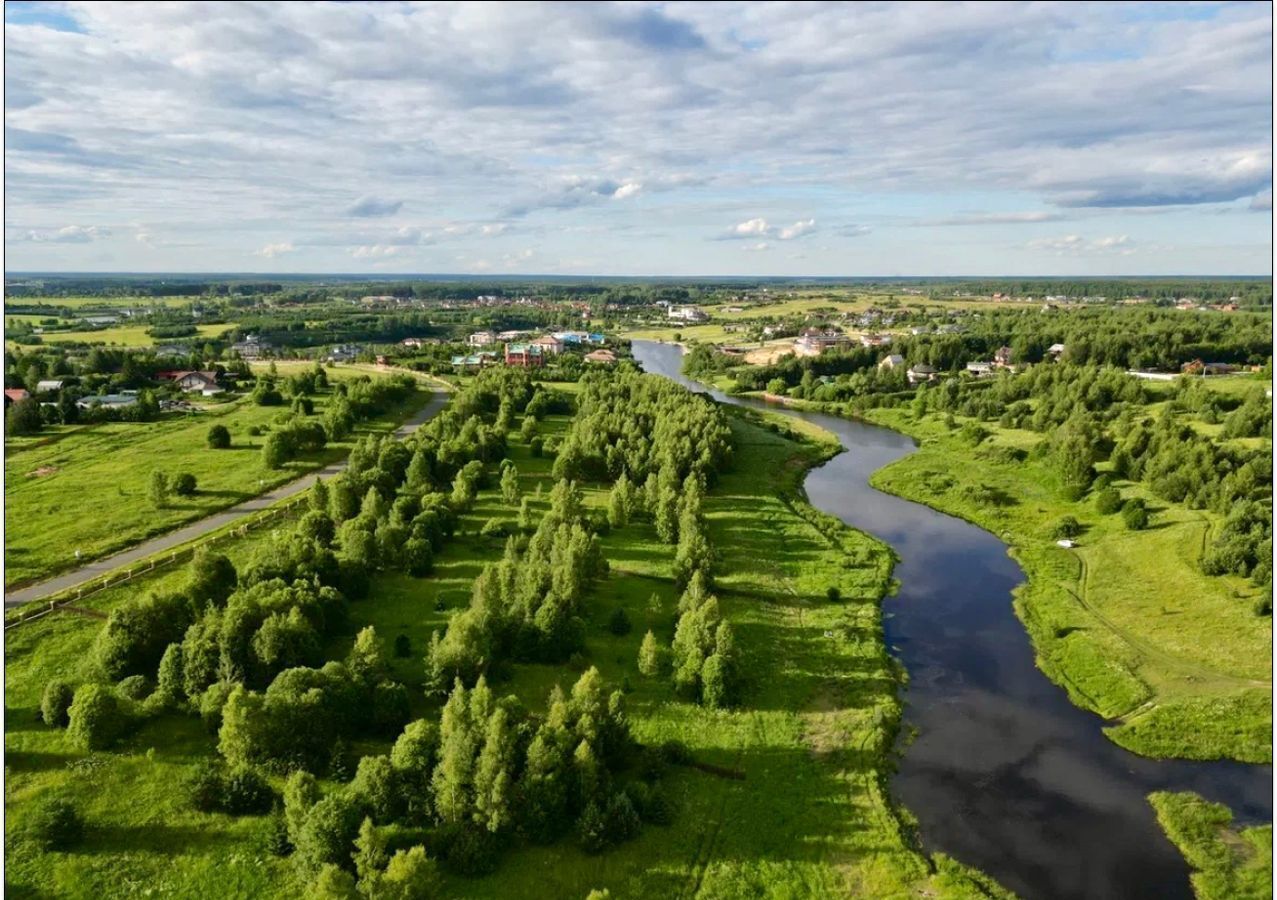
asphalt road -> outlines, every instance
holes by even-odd
[[[104,557],[50,579],[4,594],[4,607],[9,608],[44,599],[94,580],[118,568],[178,546],[308,489],[320,478],[329,478],[345,469],[346,460],[341,460],[244,502],[110,556]],[[447,404],[448,394],[435,390],[427,404],[394,432],[395,438],[402,439],[436,415]]]

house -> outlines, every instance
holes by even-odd
[[[174,382],[179,389],[187,393],[198,391],[205,397],[224,392],[224,388],[218,384],[218,377],[216,372],[210,371],[188,371],[176,373]]]
[[[327,356],[328,361],[336,363],[341,362],[350,362],[355,360],[362,351],[359,346],[351,344],[336,345],[331,349]]]
[[[1055,360],[1058,361],[1060,357],[1064,354],[1066,348],[1063,343],[1054,343],[1047,350],[1047,354]]]
[[[499,333],[497,336],[498,340],[505,342],[517,341],[531,333],[525,330],[508,330]]]
[[[531,342],[532,345],[540,347],[543,353],[553,354],[556,355],[562,352],[564,348],[564,343],[556,337],[552,335],[546,335]]]
[[[610,365],[615,363],[617,358],[611,350],[603,349],[599,349],[586,354],[584,358],[586,362],[604,364]]]
[[[453,356],[451,359],[451,365],[461,368],[467,368],[476,369],[495,362],[496,357],[495,353],[485,351],[476,354],[459,356]]]
[[[938,373],[938,369],[926,364],[916,364],[907,371],[907,378],[910,385],[916,385],[925,382],[931,382],[936,380]]]
[[[271,343],[260,339],[257,335],[248,335],[245,340],[231,344],[230,349],[245,360],[257,359],[268,354],[272,348]]]
[[[1181,373],[1188,375],[1218,375],[1231,373],[1236,367],[1230,364],[1217,362],[1207,363],[1199,359],[1195,359],[1181,366]]]
[[[973,361],[966,364],[966,371],[976,377],[987,377],[995,374],[995,364],[990,361]]]
[[[44,393],[60,391],[64,385],[64,381],[60,379],[54,380],[40,380],[37,384],[36,393]]]
[[[422,338],[410,337],[400,341],[400,346],[407,348],[419,349],[424,346],[425,342]]]
[[[119,322],[119,316],[91,316],[84,319],[87,324],[95,326],[102,326],[115,324]]]
[[[26,399],[31,395],[25,389],[18,388],[14,389],[4,389],[5,403],[6,407],[12,403]]]
[[[541,367],[545,365],[545,358],[540,346],[528,343],[507,343],[505,347],[504,361],[506,365],[528,368],[533,367]]]
[[[493,344],[498,340],[495,331],[488,330],[473,333],[467,337],[467,344],[471,346],[485,346]]]
[[[138,395],[134,394],[111,394],[83,397],[76,401],[77,408],[90,409],[96,406],[107,408],[125,408],[135,405],[138,401]]]
[[[890,354],[882,359],[877,366],[879,370],[885,369],[893,371],[903,366],[905,362],[904,357],[899,354]]]
[[[926,326],[914,326],[909,329],[910,334],[915,336],[928,334],[931,330]]]
[[[381,366],[385,366],[389,365],[389,361],[386,355],[378,354],[375,359],[376,365]]]
[[[1140,370],[1128,370],[1125,374],[1143,380],[1170,382],[1175,380],[1178,376],[1174,373],[1170,372],[1163,372]]]
[[[157,357],[164,357],[183,356],[188,355],[191,351],[190,349],[179,345],[166,344],[158,346],[153,350]]]
[[[669,318],[695,323],[709,322],[710,316],[702,310],[695,307],[670,307],[668,314]]]
[[[803,330],[795,343],[795,349],[801,355],[819,355],[827,350],[850,344],[850,338],[845,334],[832,328],[822,330],[811,328]]]
[[[888,346],[892,341],[891,335],[881,335],[872,332],[868,332],[860,336],[860,341],[863,346],[872,347]]]
[[[999,367],[1004,368],[1011,368],[1011,361],[1012,351],[1010,347],[1004,345],[996,350],[994,356],[994,364]]]

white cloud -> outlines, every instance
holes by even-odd
[[[297,248],[290,242],[279,242],[265,245],[258,250],[254,251],[254,255],[261,256],[268,259],[272,259],[285,254],[294,252]]]
[[[363,196],[345,209],[346,215],[356,217],[381,217],[393,215],[399,212],[404,205],[402,200],[395,200],[381,199],[370,196]]]
[[[614,191],[612,196],[616,199],[625,199],[637,195],[642,189],[642,185],[634,182],[630,182],[621,185]]]
[[[69,225],[53,231],[45,231],[31,230],[26,233],[26,240],[38,243],[89,243],[109,234],[107,230],[94,226]]]
[[[1088,239],[1076,234],[1071,234],[1065,236],[1031,240],[1025,245],[1029,250],[1050,252],[1059,255],[1096,254],[1112,254],[1129,255],[1135,252],[1134,242],[1126,235],[1108,236],[1092,239]]]
[[[812,218],[796,222],[789,226],[779,227],[771,226],[763,217],[757,217],[739,223],[720,235],[718,239],[723,240],[765,237],[783,241],[795,239],[811,233],[815,229],[816,220]]]
[[[766,220],[762,218],[755,218],[739,223],[730,230],[730,235],[738,237],[748,237],[768,234],[770,230]]]
[[[797,222],[790,226],[780,229],[776,236],[781,240],[789,240],[803,236],[810,233],[815,229],[816,221],[813,217],[809,219]]]
[[[378,244],[376,245],[364,245],[353,248],[350,252],[355,259],[381,259],[399,255],[404,249],[404,245],[392,245]]]

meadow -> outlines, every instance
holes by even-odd
[[[1151,528],[1127,531],[1119,515],[1100,515],[1090,500],[1074,503],[1062,499],[1057,474],[1041,460],[1006,461],[994,449],[1004,447],[1027,451],[1041,439],[1039,434],[982,423],[992,434],[975,450],[960,437],[939,415],[917,420],[901,408],[868,411],[867,419],[904,432],[919,440],[920,450],[874,474],[874,486],[973,522],[1006,540],[1028,579],[1015,594],[1016,610],[1032,637],[1041,670],[1067,690],[1074,703],[1114,721],[1105,732],[1122,747],[1147,756],[1272,761],[1272,618],[1255,614],[1254,605],[1266,592],[1242,577],[1204,575],[1198,562],[1207,539],[1221,523],[1219,515],[1161,501],[1139,484],[1116,480],[1123,499],[1142,498],[1154,516]],[[1066,515],[1075,516],[1083,528],[1074,549],[1057,547],[1053,528]],[[977,498],[996,494],[1011,499],[993,506]]]
[[[1195,794],[1160,792],[1149,796],[1160,823],[1174,844],[1179,848],[1195,871],[1190,877],[1197,900],[1260,900],[1271,897],[1273,884],[1272,825],[1239,828],[1233,824],[1231,814],[1225,806],[1210,802]]]
[[[159,421],[148,423],[108,423],[52,427],[32,436],[7,442],[5,466],[5,588],[47,577],[77,564],[75,551],[79,550],[84,561],[98,558],[240,502],[344,457],[358,437],[369,431],[388,431],[429,398],[420,390],[397,407],[372,420],[360,423],[351,437],[299,455],[276,470],[263,464],[261,448],[272,424],[288,407],[257,407],[248,397],[199,405],[197,413],[166,413]],[[197,478],[197,493],[187,497],[172,497],[163,508],[156,508],[147,495],[150,478],[155,469],[171,476],[187,471]],[[205,441],[210,427],[223,424],[231,433],[231,447],[211,450]],[[314,398],[316,416],[322,416],[331,395],[323,391]],[[334,368],[334,379],[361,374]],[[256,427],[264,433],[254,436],[248,432]]]
[[[889,586],[892,558],[886,546],[814,511],[802,499],[797,486],[807,467],[830,453],[830,445],[744,413],[731,415],[735,460],[706,496],[704,508],[716,558],[716,593],[735,631],[749,681],[740,707],[714,711],[676,698],[667,680],[646,680],[637,670],[638,643],[649,626],[668,642],[675,622],[672,551],[645,521],[610,531],[602,540],[611,571],[588,598],[586,651],[566,666],[514,664],[495,692],[517,694],[531,710],[541,711],[550,684],[569,684],[590,664],[627,691],[627,713],[634,736],[646,744],[680,738],[703,768],[680,767],[666,777],[677,811],[671,826],[646,828],[640,837],[600,856],[588,856],[570,839],[545,847],[514,846],[494,874],[475,879],[446,875],[439,894],[478,897],[584,897],[592,889],[608,889],[614,897],[1002,896],[996,885],[944,857],[929,858],[915,847],[905,812],[893,808],[883,789],[901,709],[897,696],[902,674],[883,646],[879,603]],[[136,895],[294,897],[301,892],[290,864],[263,849],[264,820],[194,812],[179,785],[194,762],[214,756],[216,740],[193,718],[169,715],[152,720],[111,752],[82,754],[35,718],[41,690],[50,677],[85,680],[89,648],[103,623],[92,615],[63,613],[22,627],[6,640],[7,892],[14,896]],[[412,689],[415,716],[438,708],[424,697],[422,655],[431,632],[468,603],[470,584],[484,562],[500,557],[501,542],[478,534],[485,521],[515,516],[496,489],[482,490],[428,577],[380,574],[367,598],[352,605],[349,628],[326,647],[329,659],[344,655],[356,630],[371,623],[387,641],[405,634],[412,652],[393,661],[394,674]],[[89,824],[83,846],[66,853],[42,853],[24,839],[31,802],[50,795],[76,799]],[[548,508],[550,462],[512,434],[508,456],[519,468],[521,490],[539,513]],[[182,573],[169,572],[147,585],[108,590],[87,603],[98,615],[143,589],[176,583]],[[264,532],[231,545],[228,555],[239,565],[266,539]],[[626,610],[634,629],[618,637],[607,625],[617,607]],[[551,415],[539,425],[539,437],[561,435],[569,419]],[[369,739],[351,748],[358,754],[385,752],[389,743]],[[604,506],[607,492],[596,486],[585,491],[590,506]],[[828,588],[838,587],[842,600],[829,602]]]

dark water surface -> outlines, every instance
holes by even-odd
[[[809,473],[804,486],[812,505],[890,543],[901,557],[894,573],[901,583],[899,595],[884,605],[887,643],[909,672],[905,718],[919,733],[907,748],[891,785],[892,795],[918,818],[923,844],[979,868],[1025,898],[1192,898],[1188,865],[1160,829],[1145,795],[1154,790],[1191,790],[1229,806],[1243,823],[1272,822],[1273,786],[1271,766],[1145,759],[1122,750],[1102,736],[1102,719],[1077,707],[1035,667],[1029,636],[1014,613],[1010,592],[1024,577],[999,538],[966,522],[873,489],[867,483],[872,472],[916,449],[910,438],[883,428],[830,416],[772,407],[776,411],[814,423],[837,435],[847,451]],[[632,351],[643,368],[704,392],[706,387],[681,376],[682,351],[675,345],[635,340]],[[709,391],[715,398],[740,405],[768,407],[760,402]]]

